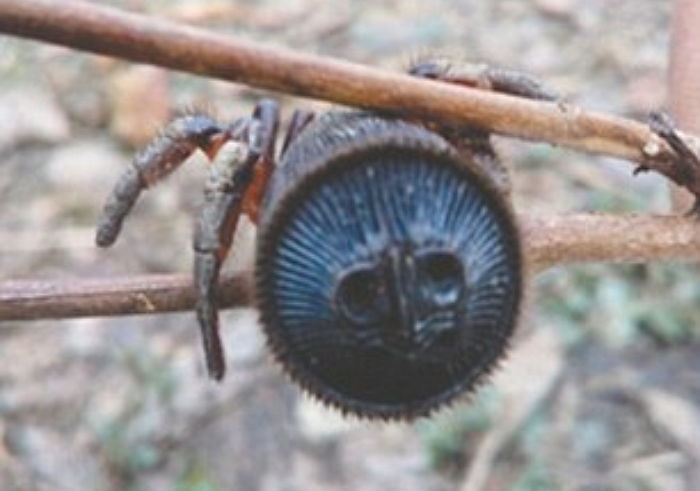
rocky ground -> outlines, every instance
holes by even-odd
[[[409,425],[387,425],[345,420],[305,398],[285,380],[266,352],[252,309],[225,312],[225,337],[231,360],[230,375],[222,385],[210,384],[204,376],[193,315],[0,323],[0,490],[383,490],[387,489],[464,490],[682,490],[700,487],[700,402],[699,285],[693,267],[655,264],[618,267],[592,266],[552,270],[536,278],[511,358],[491,384],[470,400],[432,419]],[[102,252],[93,247],[93,227],[106,192],[133,154],[174,112],[205,106],[223,119],[248,113],[260,91],[0,36],[0,269],[3,278],[70,278],[190,270],[192,216],[201,198],[202,166],[192,162],[140,202],[117,246]],[[126,0],[108,3],[270,43],[393,69],[404,69],[413,58],[437,55],[527,70],[583,107],[639,118],[664,105],[670,3],[650,0],[443,0],[324,1]],[[513,165],[517,207],[529,211],[664,211],[668,202],[664,182],[653,176],[631,177],[629,164],[537,145],[499,140],[502,157]],[[255,230],[247,225],[237,239],[231,268],[250,265]],[[326,104],[282,97],[284,115],[301,106],[323,109]]]

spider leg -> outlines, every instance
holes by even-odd
[[[257,160],[259,155],[256,150],[236,141],[230,141],[223,144],[211,166],[209,177],[205,186],[205,198],[196,225],[194,243],[195,256],[194,263],[194,274],[196,297],[196,311],[205,353],[208,373],[212,379],[221,380],[225,372],[225,361],[219,333],[218,312],[216,305],[217,289],[220,268],[228,252],[240,213],[242,194],[252,175],[251,166]]]
[[[281,153],[284,154],[291,143],[315,117],[315,112],[296,109],[293,114],[282,146]]]
[[[550,101],[555,101],[559,99],[559,95],[528,74],[514,70],[491,67],[487,65],[473,65],[467,64],[454,70],[446,64],[435,61],[427,61],[416,64],[409,69],[409,74],[420,77],[471,87],[498,92],[537,100]]]
[[[416,64],[408,70],[410,75],[448,83],[509,94],[532,99],[550,101],[558,100],[558,96],[528,75],[521,72],[494,68],[484,65],[473,65],[467,64],[454,69],[445,63],[437,61],[429,61]],[[510,171],[498,158],[492,145],[490,135],[487,131],[470,126],[461,126],[445,125],[438,121],[420,121],[428,128],[439,133],[449,141],[459,153],[469,160],[474,160],[491,178],[496,187],[507,197],[511,191]]]
[[[243,206],[242,210],[257,225],[260,206],[270,177],[275,167],[274,159],[275,155],[276,137],[278,132],[279,122],[279,106],[277,102],[269,99],[262,99],[256,107],[253,116],[260,123],[261,147],[260,163],[255,166],[253,179],[243,198]]]
[[[219,273],[224,260],[228,254],[241,212],[248,212],[247,199],[255,199],[262,193],[274,166],[275,138],[279,119],[277,102],[264,100],[257,105],[252,117],[235,123],[229,130],[230,140],[222,144],[213,160],[205,189],[205,199],[196,223],[194,243],[195,256],[194,267],[194,278],[197,298],[196,310],[204,347],[208,374],[212,379],[221,380],[225,373],[225,359],[219,332],[217,297]],[[251,197],[251,193],[259,188],[260,192]]]
[[[151,186],[172,172],[180,165],[198,148],[207,151],[213,142],[217,142],[216,135],[220,134],[223,130],[216,121],[205,115],[188,115],[174,120],[148,145],[136,155],[131,164],[120,177],[107,200],[99,220],[96,235],[96,244],[101,247],[107,247],[114,243],[120,232],[123,221],[133,206],[142,190]]]

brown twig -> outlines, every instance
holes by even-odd
[[[0,0],[0,32],[33,38],[88,51],[234,81],[268,89],[409,116],[434,118],[452,124],[474,125],[497,133],[534,140],[541,140],[578,149],[632,160],[659,172],[695,193],[700,193],[700,178],[684,179],[675,154],[664,141],[652,133],[646,125],[598,113],[586,112],[566,104],[546,103],[420,79],[337,60],[275,49],[185,26],[78,1],[27,0],[18,1]],[[556,264],[591,261],[642,261],[671,259],[700,260],[700,224],[677,217],[607,216],[578,215],[574,216],[521,218],[529,268],[535,272]],[[160,312],[190,309],[194,301],[189,279],[180,276],[96,279],[63,281],[13,281],[0,283],[0,320]],[[252,302],[252,287],[248,275],[227,278],[221,306],[248,305]]]
[[[525,254],[532,273],[560,264],[599,261],[619,262],[624,261],[644,262],[654,260],[700,260],[700,223],[678,217],[572,215],[568,216],[520,217],[525,244]],[[64,280],[16,281],[0,282],[0,321],[108,315],[138,314],[187,310],[193,308],[194,298],[190,279],[184,276],[147,276],[132,278],[78,279]],[[240,274],[223,279],[220,307],[228,307],[251,305],[253,287],[249,274]]]
[[[525,242],[527,260],[534,273],[556,265],[589,262],[644,262],[670,260],[700,261],[700,223],[678,216],[622,215],[601,215],[578,214],[572,215],[540,216],[520,216],[521,228]]]
[[[80,1],[64,1],[59,4],[52,0],[0,0],[0,32],[46,41],[82,50],[242,83],[261,88],[354,106],[424,118],[433,118],[455,125],[473,125],[497,133],[526,139],[544,141],[584,151],[609,155],[638,162],[645,169],[655,170],[700,196],[700,169],[689,181],[678,171],[677,158],[670,148],[643,124],[617,117],[582,110],[567,104],[536,101],[421,79],[334,59],[267,47],[195,28]]]
[[[149,275],[151,276],[58,280],[16,280],[0,282],[0,320],[31,320],[49,318],[59,318],[137,314],[190,310],[194,308],[195,296],[190,277],[183,275]],[[225,277],[221,283],[220,306],[231,307],[251,305],[253,288],[250,274],[240,273],[233,276]]]

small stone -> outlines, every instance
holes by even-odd
[[[112,79],[112,113],[111,124],[112,130],[118,138],[136,148],[142,147],[151,140],[168,120],[170,116],[170,98],[167,72],[157,68],[141,66],[127,68]]]
[[[104,341],[106,330],[101,322],[95,318],[87,318],[83,319],[77,319],[67,323],[64,338],[64,346],[69,353],[76,356],[89,356],[103,352],[107,347]]]
[[[75,192],[98,190],[105,184],[114,182],[127,161],[112,144],[103,140],[91,139],[87,140],[77,140],[70,144],[60,147],[53,152],[47,164],[47,177],[55,186],[70,189]]]
[[[14,89],[0,95],[0,150],[22,143],[36,141],[50,143],[56,143],[66,140],[70,135],[70,127],[67,117],[52,97],[45,91],[35,87],[27,87],[19,89]]]
[[[309,441],[313,443],[323,443],[337,438],[351,430],[355,425],[360,424],[354,420],[346,418],[336,410],[329,409],[319,402],[308,397],[303,397],[298,399],[296,411],[296,417],[301,434]]]
[[[535,3],[536,7],[544,14],[562,17],[567,17],[571,15],[575,6],[573,0],[536,0]]]
[[[108,479],[97,458],[97,454],[86,446],[76,446],[73,441],[63,435],[48,428],[36,426],[12,426],[6,431],[5,438],[9,451],[29,467],[34,474],[41,477],[43,481],[51,483],[54,489],[100,489]]]

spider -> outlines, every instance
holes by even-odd
[[[507,177],[491,146],[489,134],[476,129],[447,126],[436,121],[404,119],[398,116],[357,110],[333,110],[318,116],[303,110],[295,110],[283,140],[278,164],[275,158],[279,116],[278,102],[263,98],[251,114],[224,125],[201,113],[175,119],[143,150],[121,176],[108,199],[98,225],[96,243],[103,248],[112,244],[141,191],[167,176],[199,148],[212,160],[194,235],[194,282],[197,296],[196,309],[209,377],[220,381],[225,375],[225,357],[220,339],[217,303],[217,282],[241,213],[247,214],[258,227],[256,270],[256,301],[271,351],[292,379],[317,398],[348,413],[387,419],[407,419],[423,416],[475,387],[502,357],[516,323],[522,288],[521,255],[518,231],[508,201]],[[486,69],[474,76],[455,73],[438,62],[422,62],[411,67],[411,75],[550,101],[554,97],[533,79],[516,72]]]

